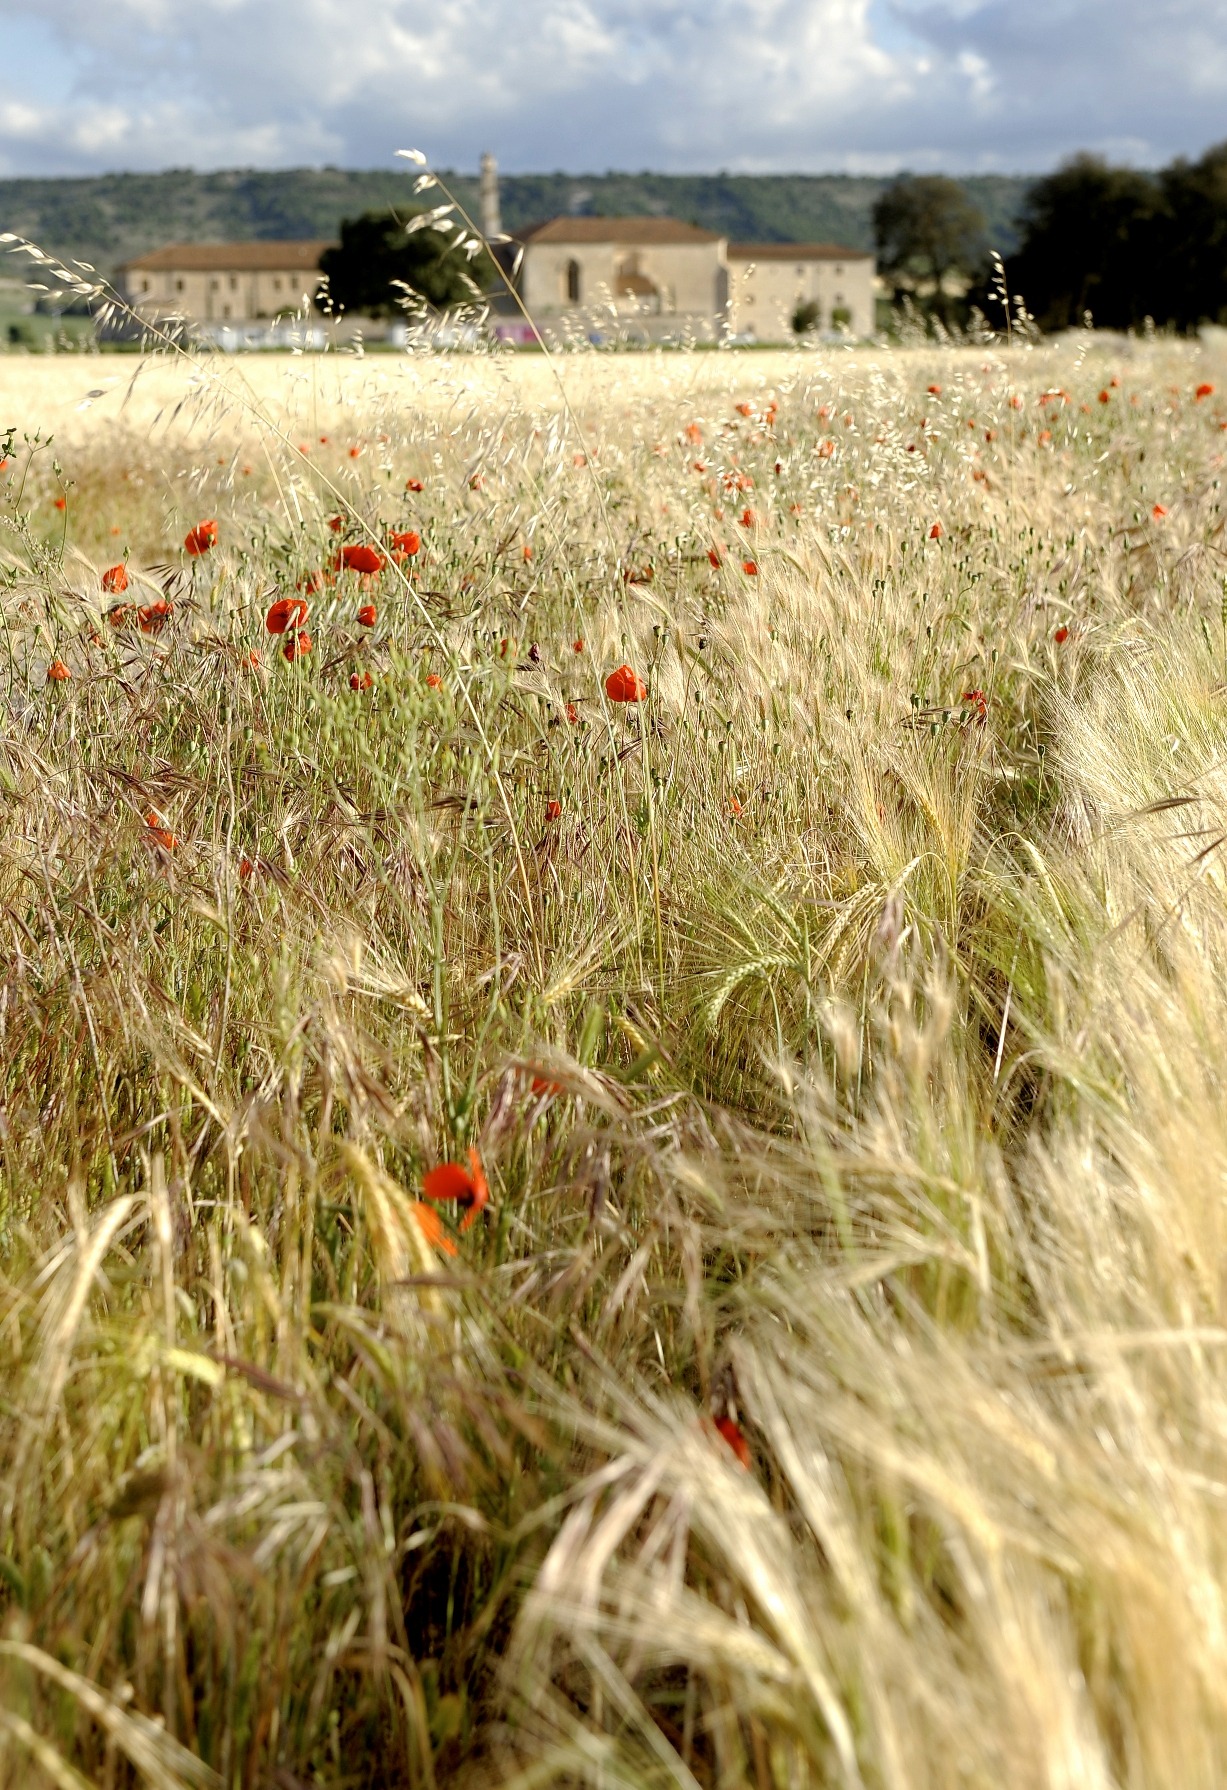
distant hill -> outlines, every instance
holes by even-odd
[[[109,274],[119,262],[168,242],[330,237],[342,218],[393,204],[413,205],[411,170],[366,171],[325,168],[272,171],[236,170],[202,174],[187,170],[65,178],[0,180],[0,228],[31,240],[50,252],[75,257]],[[837,175],[714,175],[608,174],[578,175],[504,175],[501,186],[504,227],[512,230],[562,212],[674,215],[742,241],[838,241],[854,247],[872,248],[871,208],[887,181],[879,178]],[[1016,247],[1015,221],[1030,181],[1024,176],[975,176],[962,183],[988,217],[990,243],[1004,254]],[[478,203],[475,177],[443,176],[471,211]]]

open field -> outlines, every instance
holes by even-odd
[[[0,484],[6,718],[0,748],[0,1781],[29,1786],[540,1786],[912,1790],[1217,1790],[1227,1776],[1227,718],[1227,360],[1194,345],[1086,339],[1050,345],[820,354],[149,362],[77,358],[0,357],[0,427],[16,425]]]

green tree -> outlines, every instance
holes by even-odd
[[[1022,241],[1018,253],[1005,263],[1009,291],[1019,294],[1043,330],[1079,326],[1088,310],[1101,327],[1128,328],[1141,324],[1147,315],[1166,322],[1171,315],[1171,278],[1161,248],[1164,202],[1159,184],[1147,173],[1111,167],[1098,158],[1081,154],[1032,186],[1022,216]],[[990,301],[986,308],[993,323],[999,320]]]
[[[1159,175],[1164,205],[1158,228],[1159,250],[1155,263],[1164,269],[1167,302],[1160,309],[1166,319],[1188,330],[1205,321],[1227,322],[1227,142],[1209,148],[1195,163],[1177,159]]]
[[[872,209],[880,272],[893,282],[897,303],[906,295],[945,321],[949,320],[952,281],[960,276],[964,285],[973,276],[984,256],[984,216],[958,182],[944,176],[902,176],[883,192]]]
[[[819,325],[821,318],[821,307],[815,299],[798,303],[792,315],[791,326],[796,335],[803,336],[815,330]]]
[[[406,287],[440,310],[472,301],[479,292],[472,265],[447,233],[428,227],[410,231],[412,217],[390,210],[367,213],[341,222],[339,243],[324,252],[320,265],[328,283],[328,297],[334,307],[375,316],[390,316],[401,310]]]

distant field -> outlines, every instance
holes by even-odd
[[[1223,1607],[1227,1606],[1227,1094],[1227,354],[1074,336],[1042,346],[761,354],[155,360],[0,356],[0,596],[5,662],[0,804],[0,1776],[18,1785],[387,1790],[391,1786],[933,1790],[1221,1790],[1227,1750]]]

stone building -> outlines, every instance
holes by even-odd
[[[875,325],[875,262],[872,254],[833,244],[731,243],[726,247],[729,267],[729,327],[732,334],[777,341],[790,336],[795,315],[800,307],[814,307],[814,327],[822,331],[844,328],[857,338],[872,335]]]
[[[709,330],[728,304],[728,272],[722,237],[668,217],[639,217],[558,217],[517,235],[523,251],[518,278],[519,295],[530,315],[547,319],[569,312],[612,310],[624,317],[669,319],[676,329]]]
[[[203,325],[237,326],[269,323],[300,311],[304,298],[313,298],[320,282],[319,257],[330,244],[323,241],[256,241],[230,244],[172,244],[129,261],[118,269],[118,290],[139,317],[152,322],[171,316],[183,316]]]
[[[514,236],[519,249],[518,294],[531,317],[549,325],[631,323],[649,337],[690,334],[698,339],[728,336],[777,341],[791,337],[793,316],[801,304],[816,306],[814,327],[821,331],[844,328],[856,336],[872,335],[875,325],[875,260],[870,253],[832,244],[743,244],[669,217],[557,217]]]

